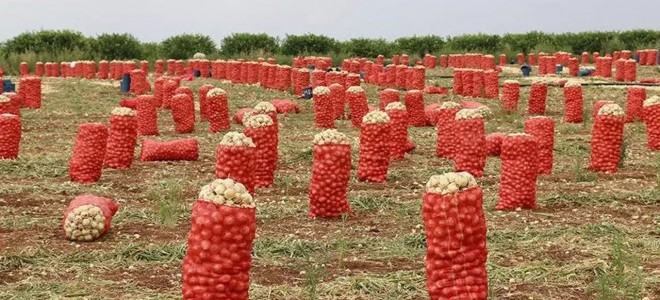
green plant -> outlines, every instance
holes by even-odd
[[[596,294],[595,299],[600,300],[629,299],[642,299],[642,293],[644,289],[644,277],[639,267],[640,265],[638,259],[623,240],[620,234],[616,234],[612,242],[611,261],[610,265],[598,272],[597,277],[593,286],[589,290]]]
[[[411,54],[416,54],[422,57],[426,54],[436,52],[440,50],[444,46],[444,41],[441,37],[433,35],[429,35],[425,36],[401,37],[394,42],[397,44],[401,51],[407,52]]]
[[[356,38],[354,38],[347,41],[341,43],[342,48],[342,52],[343,52],[351,56],[362,57],[375,57],[381,54],[385,56],[391,56],[396,50],[397,46],[396,43],[389,42],[384,39]]]
[[[141,45],[138,39],[132,35],[127,33],[120,34],[118,33],[114,33],[110,34],[101,34],[94,39],[92,43],[92,49],[103,59],[137,59],[142,57]]]
[[[316,54],[326,54],[332,52],[339,52],[340,49],[339,44],[335,39],[324,35],[308,34],[302,35],[287,35],[282,45],[282,53],[289,55]]]
[[[20,54],[33,52],[38,54],[47,53],[52,55],[64,52],[77,50],[88,51],[90,47],[90,39],[79,32],[68,30],[41,30],[32,32],[25,32],[3,42],[2,47],[2,51],[5,56],[12,54]]]
[[[494,53],[501,48],[501,37],[498,35],[493,35],[483,34],[469,34],[448,38],[447,42],[447,46],[452,49],[460,50],[465,51],[483,51],[487,53]]]
[[[179,214],[183,212],[183,206],[181,201],[183,197],[183,183],[180,181],[168,180],[166,181],[162,181],[152,186],[149,190],[147,196],[148,199],[155,203],[156,214],[160,223],[167,227],[171,227],[176,226]]]
[[[263,53],[275,53],[279,48],[276,38],[270,36],[264,33],[257,34],[247,33],[234,33],[229,36],[224,38],[221,45],[221,52],[224,54],[245,54],[259,51]]]
[[[162,46],[163,52],[167,58],[176,59],[191,59],[195,53],[200,52],[208,55],[216,52],[217,50],[214,42],[209,36],[198,34],[182,34],[167,38],[166,40],[162,41]]]

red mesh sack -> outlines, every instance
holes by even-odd
[[[188,95],[194,102],[194,94],[191,88],[192,87],[184,86],[179,86],[175,91],[175,95],[179,94],[183,94]]]
[[[520,66],[521,65],[525,64],[525,57],[523,53],[517,53],[516,58],[517,56],[517,62]]]
[[[607,104],[600,108],[594,122],[591,143],[591,152],[589,169],[601,172],[612,173],[616,172],[620,161],[623,138],[624,120],[625,114],[622,108],[615,104]]]
[[[406,89],[406,80],[407,76],[406,72],[408,71],[408,67],[405,65],[398,65],[397,64],[396,69],[395,87],[402,89]]]
[[[374,111],[365,115],[360,126],[360,137],[359,156],[357,177],[359,181],[384,182],[386,181],[390,158],[390,149],[389,142],[391,126],[389,117],[385,112],[379,111]]]
[[[538,162],[538,174],[551,174],[552,172],[554,155],[554,122],[551,118],[538,116],[540,117],[531,117],[526,119],[524,127],[526,133],[533,136],[536,140],[538,148],[538,154],[536,159]]]
[[[398,90],[392,89],[385,89],[379,92],[379,109],[381,110],[385,110],[385,107],[390,103],[395,102],[399,102],[400,98],[400,93]]]
[[[18,115],[6,113],[0,113],[0,159],[15,159],[18,157],[22,132],[21,123],[21,119]]]
[[[180,76],[185,75],[185,71],[184,64],[182,60],[178,60],[174,62],[175,70],[175,75]]]
[[[236,123],[242,125],[246,114],[250,114],[254,113],[254,109],[250,108],[241,108],[234,114],[233,118]]]
[[[643,122],[644,120],[647,136],[647,145],[649,150],[660,150],[660,97],[654,96],[644,101],[643,106]]]
[[[400,63],[403,65],[407,65],[405,66],[409,65],[409,58],[407,54],[404,54],[400,56]]]
[[[260,63],[259,66],[259,80],[260,86],[264,88],[268,88],[267,83],[268,85],[268,64],[264,63]],[[230,69],[228,64],[227,71],[227,78],[229,78],[230,74]]]
[[[503,141],[506,134],[499,132],[495,132],[487,135],[486,136],[486,151],[488,156],[499,156],[501,152],[501,148],[502,142]]]
[[[257,103],[254,108],[254,113],[257,114],[264,114],[269,116],[273,122],[275,126],[275,130],[279,133],[279,128],[278,115],[277,111],[275,107],[272,103],[264,101]],[[277,136],[276,134],[276,138],[277,140]]]
[[[177,94],[173,96],[171,103],[172,115],[175,127],[175,132],[179,134],[184,134],[193,132],[195,128],[195,114],[194,101],[189,95],[185,94]]]
[[[505,111],[509,112],[513,112],[517,110],[517,107],[520,95],[520,87],[518,82],[514,80],[506,80],[504,83],[503,90],[502,107]]]
[[[229,132],[223,136],[223,138],[216,148],[216,155],[215,172],[216,178],[230,178],[237,181],[243,182],[250,193],[254,192],[256,182],[255,179],[255,162],[256,154],[255,145],[251,139],[242,133],[234,132]]]
[[[22,107],[33,109],[39,109],[41,106],[42,97],[41,90],[41,78],[34,76],[24,76],[19,79],[19,94],[22,102]]]
[[[276,86],[278,90],[283,91],[287,91],[290,89],[291,85],[291,67],[289,66],[278,65],[276,71]]]
[[[159,135],[158,122],[158,114],[157,110],[159,106],[155,99],[155,97],[150,95],[142,95],[138,97],[136,102],[137,124],[138,135]]]
[[[484,93],[484,72],[481,70],[474,70],[473,73],[473,79],[472,92],[471,96],[475,98],[478,98],[483,97]]]
[[[166,81],[166,77],[159,77],[154,80],[154,100],[158,107],[162,107],[163,105],[163,88],[164,84]]]
[[[381,66],[384,62],[384,56],[380,54],[377,57],[377,64],[381,64]]]
[[[647,99],[646,94],[646,89],[642,87],[628,87],[627,91],[626,110],[626,115],[625,122],[633,122],[641,119],[643,104],[644,100]]]
[[[137,103],[136,99],[132,98],[127,98],[129,99],[124,99],[119,102],[119,106],[129,108],[135,110],[137,107]]]
[[[387,87],[389,87],[393,88],[397,87],[397,66],[395,65],[389,64],[391,65],[387,65],[387,67],[385,71],[386,73],[386,79],[383,85]]]
[[[312,71],[312,79],[311,86],[314,87],[321,86],[325,86],[326,84],[326,72],[322,70],[316,70]]]
[[[303,89],[308,86],[310,85],[310,78],[309,71],[306,69],[294,69],[292,73],[293,87],[294,95],[300,95],[303,93]]]
[[[508,63],[506,54],[500,54],[499,59],[499,64],[500,66],[504,66]]]
[[[447,55],[441,55],[440,58],[440,64],[442,68],[447,68],[448,66],[448,59]]]
[[[134,151],[137,141],[138,126],[135,111],[128,108],[119,107],[114,109],[111,114],[109,135],[107,141],[107,146],[105,160],[105,166],[109,168],[122,169],[129,168],[132,164],[134,156]]]
[[[12,114],[20,117],[21,115],[20,109],[21,105],[20,98],[18,94],[14,93],[5,93],[0,95],[0,114]]]
[[[546,84],[542,82],[533,82],[531,86],[529,100],[528,109],[527,113],[530,114],[541,115],[545,114],[546,106],[546,101],[548,88]]]
[[[221,131],[230,129],[230,125],[228,101],[228,96],[225,91],[219,88],[213,88],[207,92],[205,101],[206,103],[206,113],[210,124],[209,129],[211,133],[215,133]]]
[[[625,81],[626,60],[620,59],[615,62],[615,80],[618,81],[622,82]]]
[[[583,120],[583,101],[582,88],[580,83],[569,82],[563,87],[564,97],[564,107],[565,113],[564,118],[564,122],[569,123],[581,123]]]
[[[536,55],[532,53],[529,53],[528,56],[528,64],[531,66],[536,66],[538,64]]]
[[[162,101],[163,107],[167,109],[171,108],[171,103],[176,91],[180,84],[180,81],[176,80],[169,78],[171,79],[166,79],[164,83],[163,82],[162,97]]]
[[[440,104],[438,103],[431,103],[433,104],[426,105],[424,111],[425,109],[425,113],[426,125],[429,126],[435,126],[437,123],[437,117],[438,119],[437,112],[438,108],[439,110]]]
[[[484,72],[484,79],[483,77],[484,85],[484,97],[490,99],[497,99],[499,95],[499,80],[497,72],[490,70]]]
[[[29,74],[29,66],[27,62],[21,62],[19,66],[19,75],[21,76],[25,76]]]
[[[569,72],[571,76],[576,77],[578,76],[579,68],[579,63],[577,58],[570,58],[569,61]]]
[[[589,62],[589,53],[585,52],[584,51],[581,55],[581,64],[588,64]]]
[[[627,82],[632,82],[636,81],[637,73],[637,64],[635,60],[630,59],[625,62],[625,67],[624,80]]]
[[[109,64],[107,61],[103,60],[99,62],[99,68],[97,78],[103,80],[108,79],[109,71]]]
[[[456,150],[456,130],[455,126],[456,120],[455,121],[456,113],[461,109],[460,104],[454,102],[444,102],[438,109],[436,112],[437,119],[436,123],[437,129],[436,152],[436,156],[450,159],[453,158]]]
[[[362,122],[362,119],[369,111],[366,94],[362,88],[358,86],[354,86],[347,89],[346,93],[346,97],[348,101],[348,105],[350,110],[350,116],[353,127],[359,127]]]
[[[72,241],[93,241],[103,236],[109,232],[112,222],[112,218],[118,210],[118,205],[110,199],[91,195],[83,195],[77,197],[70,202],[65,211],[62,222],[62,230],[65,238]]]
[[[402,159],[407,152],[410,151],[410,141],[408,135],[408,115],[405,106],[400,102],[392,102],[386,106],[385,110],[390,119],[390,128],[389,145],[390,157],[393,159]]]
[[[35,75],[40,77],[44,75],[44,64],[41,62],[36,62],[35,65]]]
[[[329,86],[330,92],[330,96],[333,107],[334,114],[334,118],[336,119],[345,118],[345,109],[347,100],[346,97],[346,90],[344,86],[340,84],[336,83]]]
[[[200,115],[200,121],[203,121],[201,122],[207,121],[208,109],[207,97],[207,93],[212,89],[214,88],[213,85],[207,84],[205,84],[200,87],[198,91],[199,95]]]
[[[140,161],[146,162],[151,161],[194,161],[198,160],[199,154],[199,144],[197,140],[193,138],[187,138],[164,142],[147,139],[143,139],[140,154]]]
[[[259,64],[255,62],[251,61],[252,62],[248,62],[248,83],[251,84],[255,84],[259,82]]]
[[[479,177],[483,176],[483,172],[486,162],[486,147],[484,123],[481,115],[475,109],[462,109],[456,113],[455,122],[453,126],[455,134],[454,162],[455,160],[454,170],[468,172],[474,176]]]
[[[594,102],[592,112],[592,119],[595,120],[599,110],[600,110],[601,107],[607,104],[612,104],[616,103],[614,101],[604,100],[599,100]]]
[[[486,265],[487,258],[486,237],[487,228],[483,208],[483,192],[471,175],[467,173],[447,173],[442,175],[435,175],[430,178],[423,196],[422,213],[426,236],[427,247],[425,264],[427,288],[430,299],[487,299],[488,293],[488,279]]]
[[[300,107],[294,102],[290,100],[278,99],[274,99],[270,101],[276,109],[278,114],[299,113],[300,111]]]
[[[162,60],[156,60],[155,63],[155,73],[158,78],[164,74],[164,66],[165,68],[164,61]]]
[[[405,93],[404,100],[405,104],[409,117],[409,124],[416,127],[422,127],[426,125],[426,120],[424,110],[424,97],[423,93],[419,90],[410,90]]]
[[[271,64],[267,66],[268,74],[268,78],[267,87],[271,89],[276,89],[278,88],[277,83],[278,83],[277,70],[277,65]]]
[[[273,184],[275,170],[277,165],[278,153],[278,140],[277,136],[278,132],[275,124],[271,118],[264,114],[260,114],[249,117],[245,122],[244,134],[248,137],[251,138],[255,145],[255,178],[255,187],[267,187]]]
[[[392,57],[392,61],[394,65],[399,65],[400,63],[400,56],[398,55],[393,55]]]
[[[357,74],[348,74],[345,79],[344,82],[345,89],[346,88],[353,86],[360,86],[361,84],[361,80],[359,75]]]
[[[314,123],[315,127],[320,128],[334,128],[335,126],[334,119],[335,121],[335,109],[334,104],[330,95],[330,88],[323,86],[318,86],[313,90],[314,112]]]
[[[538,144],[535,137],[527,134],[509,134],[503,141],[500,155],[501,161],[501,176],[498,202],[496,206],[496,210],[513,210],[519,208],[533,209],[536,208],[536,184],[538,173]]]
[[[473,70],[469,69],[465,69],[461,74],[462,77],[463,93],[462,95],[469,96],[471,96],[473,91],[473,83],[474,85],[473,78]]]
[[[167,74],[168,76],[172,76],[176,75],[176,71],[175,60],[171,59],[170,59],[166,61],[167,65]]]
[[[612,58],[608,57],[603,57],[601,63],[601,70],[599,74],[598,75],[603,77],[608,78],[612,77]]]
[[[345,135],[333,129],[328,129],[314,136],[313,157],[312,172],[309,189],[309,218],[339,218],[343,214],[350,214],[351,210],[348,202],[347,195],[348,183],[350,178],[351,162],[351,152],[350,139]]]
[[[412,70],[412,75],[411,84],[407,85],[407,89],[412,90],[423,90],[425,86],[425,70],[426,70],[424,66],[415,66]]]
[[[71,180],[80,183],[89,183],[98,181],[101,176],[106,150],[106,144],[108,136],[108,132],[106,126],[100,123],[86,123],[79,125],[72,156],[69,163],[69,175]]]
[[[452,93],[455,95],[463,95],[464,93],[463,82],[462,77],[463,79],[463,69],[454,69],[453,78],[453,84]]]
[[[130,87],[130,92],[135,94],[140,95],[144,94],[150,91],[151,89],[146,77],[148,74],[143,71],[138,69],[136,70],[132,70],[130,73],[131,82]]]
[[[219,179],[203,187],[197,200],[192,208],[191,223],[186,254],[183,260],[183,278],[182,292],[184,300],[206,299],[249,300],[249,287],[252,245],[256,234],[256,212],[253,199],[242,184],[229,179]]]

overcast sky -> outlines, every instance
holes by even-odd
[[[315,33],[328,35],[343,40],[355,37],[378,37],[393,39],[403,36],[433,34],[443,36],[467,33],[489,33],[526,32],[532,30],[555,32],[595,30],[622,30],[639,28],[660,30],[660,0],[640,0],[632,1],[610,0],[457,0],[453,1],[411,0],[404,1],[382,0],[235,0],[229,1],[211,0],[39,0],[0,0],[3,5],[0,27],[0,40],[5,40],[24,31],[44,29],[73,29],[88,35],[116,32],[130,32],[142,41],[160,41],[169,36],[182,33],[201,33],[209,35],[218,42],[225,36],[234,32],[264,32],[274,36],[283,37],[287,34]]]

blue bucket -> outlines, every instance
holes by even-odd
[[[581,69],[580,71],[579,69],[578,76],[590,76],[593,72],[595,70],[591,69]]]
[[[201,77],[201,71],[196,69],[193,71],[193,73],[195,78]]]
[[[130,90],[131,81],[130,76],[129,74],[123,74],[120,87],[122,93],[128,93]]]
[[[530,76],[532,70],[530,66],[526,65],[525,65],[520,68],[524,77],[526,77]]]
[[[303,88],[303,98],[306,99],[312,99],[313,95],[313,91],[311,86],[310,86]]]
[[[3,80],[2,92],[5,93],[11,92],[15,92],[15,84],[12,83],[11,80]]]
[[[364,79],[365,75],[365,72],[364,71],[360,71],[359,74],[361,79]]]
[[[558,74],[563,72],[563,65],[559,64],[557,64],[555,70],[556,73]]]

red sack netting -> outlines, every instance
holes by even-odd
[[[100,123],[87,123],[79,125],[72,156],[69,163],[69,175],[71,180],[80,183],[89,183],[98,181],[102,173],[103,163],[106,152],[106,144],[108,136],[108,132],[106,126]]]
[[[453,126],[455,135],[454,162],[455,160],[454,171],[466,171],[476,177],[482,177],[486,162],[486,148],[484,121],[481,114],[476,109],[462,109],[456,113],[455,122]]]
[[[244,182],[246,187],[250,193],[254,193],[255,183],[255,172],[256,162],[255,164],[256,154],[255,145],[251,139],[242,133],[234,132],[229,132],[223,136],[223,138],[216,148],[216,155],[215,172],[216,178],[230,178],[240,182]]]
[[[273,184],[275,170],[277,165],[278,155],[278,136],[277,126],[269,116],[264,114],[259,114],[247,118],[245,122],[244,134],[248,137],[251,138],[255,145],[255,180],[256,187],[267,187]]]
[[[612,77],[612,62],[613,62],[611,57],[605,57],[601,59],[601,62],[600,66],[601,66],[600,71],[599,71],[597,66],[597,75],[603,77],[608,78]]]
[[[599,100],[594,102],[592,112],[592,119],[595,120],[601,107],[607,104],[612,104],[616,103],[614,101],[606,100]]]
[[[253,109],[255,114],[263,114],[267,115],[271,118],[274,123],[276,131],[280,132],[279,131],[278,127],[279,129],[278,115],[276,107],[271,103],[269,102],[264,101],[257,103]]]
[[[20,117],[21,115],[20,106],[21,108],[21,100],[19,95],[15,93],[4,93],[0,95],[0,114],[12,114]]]
[[[484,93],[484,74],[483,70],[474,70],[473,73],[473,78],[472,93],[470,96],[477,98],[483,97]]]
[[[409,118],[409,125],[416,127],[421,127],[426,126],[426,121],[424,109],[424,94],[419,90],[411,90],[406,92],[404,97],[404,101]]]
[[[536,54],[530,53],[528,55],[528,63],[530,66],[534,66],[538,65],[537,58]]]
[[[455,95],[462,95],[464,94],[463,81],[462,79],[464,70],[462,69],[458,69],[458,68],[453,70],[453,84],[452,93]]]
[[[180,82],[179,80],[172,78],[168,78],[170,79],[166,79],[162,86],[163,86],[162,91],[162,102],[163,108],[167,109],[171,108],[171,103],[177,89],[179,88]]]
[[[136,98],[127,98],[129,99],[124,99],[119,102],[119,106],[129,108],[134,110],[137,109],[137,102]]]
[[[164,85],[167,79],[166,77],[159,77],[154,80],[154,99],[158,106],[158,107],[162,107],[163,105],[163,91]]]
[[[502,107],[504,111],[511,112],[517,111],[517,107],[520,95],[520,87],[518,81],[512,80],[505,80],[503,86]]]
[[[92,79],[96,78],[96,66],[95,62],[91,61],[85,61],[83,62],[79,62],[79,64],[81,64],[83,71],[82,69],[83,77],[86,79]]]
[[[627,91],[626,110],[626,115],[625,122],[632,122],[640,120],[642,116],[643,102],[647,99],[646,94],[646,89],[642,87],[628,87]]]
[[[430,299],[487,299],[488,293],[488,279],[486,265],[487,258],[486,237],[487,228],[483,208],[483,192],[472,175],[464,173],[448,173],[432,176],[428,182],[423,197],[422,214],[426,235],[426,241],[427,247],[425,264],[427,288]]]
[[[249,61],[251,62],[247,62],[248,66],[248,84],[255,84],[259,82],[259,64],[253,61]]]
[[[147,73],[139,69],[130,71],[130,92],[134,94],[139,95],[145,94],[151,90],[150,84],[148,82],[146,77]]]
[[[44,75],[44,66],[43,62],[36,62],[35,65],[35,75],[40,77]]]
[[[546,101],[548,88],[546,84],[542,82],[538,81],[531,84],[530,93],[528,104],[528,109],[527,113],[534,115],[541,115],[545,114],[546,106]]]
[[[517,56],[517,62],[520,66],[521,65],[525,64],[525,57],[523,53],[517,53],[516,58]]]
[[[400,56],[398,55],[393,55],[392,58],[392,63],[395,65],[399,65],[400,63]]]
[[[132,70],[136,69],[137,65],[135,61],[126,61],[122,63],[122,74],[129,74]],[[76,74],[79,78],[81,76],[79,75],[78,74],[78,68],[79,64],[82,68],[82,66],[80,63],[76,65]],[[84,70],[81,71],[84,73]]]
[[[590,170],[609,173],[616,173],[620,161],[623,139],[624,121],[625,113],[621,107],[616,104],[606,104],[600,108],[594,122],[591,143],[591,152],[589,168]]]
[[[577,58],[570,58],[569,61],[569,72],[571,76],[576,77],[578,76],[579,68],[579,62]]]
[[[21,76],[25,76],[29,74],[29,66],[27,62],[21,62],[19,66],[19,75]]]
[[[415,66],[412,70],[412,77],[411,82],[407,87],[408,90],[423,90],[425,86],[425,71],[426,69],[422,66]]]
[[[506,54],[500,54],[499,59],[499,64],[500,66],[504,66],[508,63]]]
[[[206,85],[202,85],[198,90],[199,96],[200,117],[200,121],[204,122],[208,120],[208,107],[207,96],[208,92],[214,88],[213,85],[208,84],[204,84]]]
[[[424,111],[425,109],[425,113],[426,125],[429,126],[435,126],[437,123],[437,117],[438,119],[437,112],[438,108],[439,110],[440,104],[438,103],[431,103],[433,104],[426,105]]]
[[[202,188],[198,199],[193,206],[191,218],[191,227],[188,237],[188,246],[183,262],[183,282],[182,291],[184,300],[205,299],[249,300],[249,287],[252,245],[256,234],[256,211],[252,197],[243,184],[230,179],[218,179]]]
[[[179,86],[175,91],[175,95],[182,94],[188,95],[193,101],[194,103],[194,94],[191,87],[187,86]]]
[[[380,65],[384,64],[384,56],[380,54],[377,57],[377,64],[382,64]]]
[[[653,66],[658,65],[658,49],[651,49],[648,55],[647,56],[646,65],[648,65]]]
[[[621,58],[622,58],[626,60],[627,60],[631,59],[632,55],[632,52],[629,50],[622,50],[621,53]]]
[[[109,168],[122,169],[129,168],[132,164],[134,156],[134,151],[137,141],[137,130],[138,125],[135,112],[129,108],[119,107],[112,110],[110,121],[110,129],[107,141],[107,146],[105,160],[105,166]]]
[[[109,71],[109,64],[107,61],[103,60],[99,62],[99,68],[97,78],[103,80],[108,79]]]
[[[630,59],[625,62],[625,64],[624,81],[628,82],[632,82],[636,81],[637,73],[637,64],[635,60],[631,59]]]
[[[171,103],[172,115],[175,127],[175,132],[179,134],[184,134],[193,132],[195,128],[195,112],[194,101],[190,95],[184,93],[173,95]]]
[[[289,66],[282,65],[278,65],[276,69],[276,89],[282,91],[289,91],[289,90],[291,86],[291,76],[292,68]]]
[[[642,114],[645,125],[647,136],[647,145],[649,150],[660,150],[660,97],[654,96],[644,101],[643,106],[643,110]]]
[[[626,68],[625,69],[626,60],[620,59],[615,62],[615,80],[621,82],[623,82],[625,80],[625,76]]]
[[[205,97],[206,107],[206,115],[210,123],[209,127],[210,133],[215,133],[221,131],[230,129],[229,109],[228,102],[228,96],[226,92],[219,88],[213,88],[207,92]]]
[[[165,65],[163,60],[156,60],[155,63],[155,76],[158,77],[162,76],[164,73]]]
[[[447,68],[448,66],[448,56],[446,55],[441,55],[440,58],[440,64],[442,68]]]
[[[184,62],[182,60],[178,60],[174,62],[175,71],[175,75],[180,76],[186,75],[185,74]]]
[[[388,88],[383,90],[379,92],[379,109],[381,110],[385,110],[385,107],[390,103],[395,102],[399,102],[400,100],[400,92],[397,90]]]
[[[336,83],[329,86],[330,92],[330,98],[333,106],[334,118],[336,119],[345,118],[345,109],[347,100],[346,95],[346,90],[344,86],[340,84]]]
[[[348,74],[345,79],[344,82],[344,87],[347,88],[348,88],[352,86],[360,86],[361,84],[361,82],[360,75],[356,74]]]
[[[260,86],[264,88],[268,88],[269,73],[268,72],[268,65],[269,64],[261,62],[263,63],[259,63],[259,80]],[[227,75],[227,79],[230,79],[231,74],[231,62],[230,60],[227,64],[227,69],[226,73]]]
[[[537,117],[531,117],[525,120],[525,133],[535,136],[538,148],[538,154],[536,159],[538,163],[538,174],[551,174],[552,172],[554,155],[554,122],[551,118],[539,116]]]
[[[316,70],[312,71],[312,79],[311,86],[314,88],[318,86],[325,86],[326,84],[326,72],[322,70]]]
[[[474,85],[473,78],[473,70],[469,69],[464,69],[462,73],[461,72],[462,79],[462,83],[463,87],[462,91],[464,96],[472,95],[473,83]]]
[[[406,89],[406,73],[408,69],[409,68],[405,65],[398,65],[396,66],[394,87],[402,89]]]
[[[77,197],[70,202],[65,211],[62,222],[62,228],[64,236],[67,240],[76,241],[94,241],[108,233],[110,229],[113,217],[118,209],[118,205],[110,199],[91,195],[83,195]]]
[[[142,141],[140,156],[140,161],[146,162],[153,161],[194,161],[198,160],[199,154],[199,144],[197,140],[193,138],[187,138],[164,142],[154,140],[146,139]]]
[[[210,61],[206,59],[201,59],[198,63],[198,67],[200,71],[200,74],[202,78],[209,78],[210,76]]]
[[[138,135],[159,135],[158,122],[158,114],[157,110],[159,106],[155,99],[155,97],[150,95],[142,95],[137,97],[136,105],[137,121],[137,129]]]
[[[343,214],[350,214],[351,210],[348,202],[347,195],[348,183],[350,178],[351,162],[351,152],[350,139],[345,135],[333,129],[327,129],[314,136],[313,157],[312,174],[309,189],[309,201],[310,209],[308,214],[310,218],[339,218]]]
[[[565,85],[563,89],[564,95],[564,107],[565,113],[564,118],[564,122],[569,123],[581,123],[583,120],[583,97],[581,83],[569,81]]]
[[[404,54],[400,56],[400,62],[402,65],[406,65],[407,67],[409,64],[409,58],[407,54]]]
[[[501,152],[501,146],[503,141],[506,134],[499,132],[496,132],[486,135],[486,151],[488,156],[499,156]]]
[[[14,159],[18,158],[22,132],[21,119],[18,115],[6,113],[0,113],[0,159]]]
[[[484,97],[490,99],[497,99],[499,96],[499,80],[497,72],[492,70],[488,70],[484,72],[483,80],[484,82]]]
[[[391,126],[389,117],[385,112],[379,111],[373,111],[365,115],[360,126],[360,137],[358,169],[358,181],[385,182],[387,178],[387,173],[390,161],[390,150],[389,142]]]
[[[359,86],[353,86],[346,90],[346,99],[348,100],[348,104],[350,112],[350,116],[353,127],[359,127],[362,122],[363,117],[369,112],[369,108],[365,91]]]
[[[527,134],[511,134],[506,136],[502,144],[501,155],[501,176],[498,202],[496,206],[496,210],[513,210],[517,208],[523,208],[532,209],[536,208],[536,183],[538,175],[538,163],[537,159],[538,151],[538,144],[534,136]]]
[[[585,52],[584,51],[581,55],[581,64],[589,64],[589,53]]]
[[[381,86],[387,86],[385,87],[395,88],[397,85],[397,66],[392,64],[386,66],[385,73],[385,82],[381,81]]]
[[[389,145],[390,157],[393,159],[402,159],[406,153],[411,150],[411,142],[408,136],[408,115],[405,106],[400,102],[390,102],[385,108],[385,110],[390,119],[390,128]]]
[[[275,107],[278,114],[300,113],[300,109],[299,105],[294,102],[290,100],[280,99],[274,99],[270,101]]]
[[[334,119],[335,121],[335,109],[334,104],[330,95],[330,88],[323,86],[317,86],[313,91],[314,115],[314,123],[315,127],[320,128],[334,128],[335,126]]]
[[[455,121],[456,114],[461,108],[460,104],[449,101],[443,103],[436,111],[436,125],[437,129],[436,150],[436,155],[443,158],[452,159],[454,156],[456,149],[456,136],[455,127],[456,119]]]
[[[42,97],[41,90],[41,78],[34,76],[24,76],[19,79],[19,88],[18,94],[20,95],[21,103],[22,107],[32,109],[39,109],[41,106]]]
[[[172,59],[169,59],[166,61],[167,65],[167,75],[170,76],[175,76],[176,74],[176,68],[175,63],[176,61]]]
[[[254,114],[254,109],[250,108],[241,108],[234,114],[233,118],[235,123],[242,125],[245,118],[245,116]]]
[[[304,88],[310,85],[310,78],[309,71],[306,69],[294,69],[292,73],[293,87],[294,96],[295,95],[302,95],[303,91]]]
[[[277,72],[277,65],[271,64],[270,63],[267,67],[268,75],[268,81],[266,86],[270,89],[276,89],[277,87],[277,79],[278,81]]]

